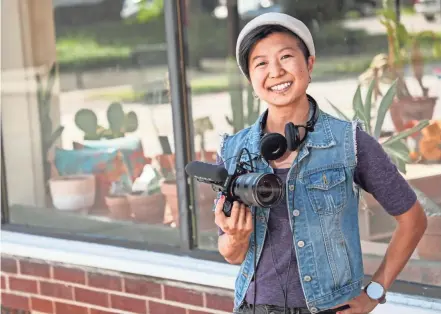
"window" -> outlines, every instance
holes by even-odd
[[[174,140],[170,95],[167,79],[168,68],[164,18],[162,8],[150,8],[154,14],[146,20],[137,17],[147,13],[141,10],[133,16],[121,16],[123,1],[106,1],[59,2],[44,1],[42,6],[29,2],[8,2],[12,13],[5,22],[11,31],[3,39],[8,45],[2,45],[3,81],[2,100],[5,104],[3,114],[4,159],[7,180],[10,224],[26,225],[62,234],[89,236],[144,243],[151,242],[179,245],[179,221],[176,181],[172,151]]]
[[[2,221],[4,228],[27,232],[177,253],[181,247],[205,258],[223,260],[217,253],[217,229],[212,211],[215,194],[207,184],[195,182],[193,199],[190,192],[193,186],[183,179],[183,163],[193,160],[215,163],[221,133],[234,133],[252,124],[267,106],[252,95],[252,88],[237,69],[234,53],[237,33],[248,20],[265,12],[287,12],[303,20],[311,29],[315,43],[317,58],[308,92],[316,98],[321,109],[333,115],[354,116],[353,99],[360,82],[363,103],[367,89],[375,74],[384,73],[380,87],[383,94],[372,105],[371,112],[373,125],[381,114],[379,106],[390,84],[383,66],[389,52],[386,28],[379,22],[383,15],[392,23],[398,18],[407,29],[410,37],[419,34],[420,49],[424,63],[422,85],[429,90],[426,96],[411,71],[411,41],[402,42],[406,85],[412,96],[419,97],[419,103],[401,101],[386,113],[380,140],[384,140],[398,130],[403,131],[412,127],[418,120],[429,119],[431,124],[423,130],[406,138],[406,150],[397,152],[408,159],[403,176],[416,189],[429,218],[429,227],[415,253],[398,279],[415,287],[424,284],[431,288],[418,290],[423,296],[431,289],[441,287],[441,221],[441,153],[439,149],[441,132],[440,65],[441,28],[431,20],[439,20],[441,7],[424,7],[424,1],[412,5],[406,0],[399,9],[393,0],[384,12],[379,1],[309,1],[301,6],[295,1],[238,1],[238,6],[229,6],[236,1],[182,1],[185,13],[181,23],[165,13],[176,12],[176,3],[154,0],[145,7],[139,6],[137,1],[110,0],[94,1],[54,1],[38,3],[11,1],[2,4],[2,22],[9,30],[2,38]],[[372,275],[381,263],[396,223],[370,194],[363,192],[358,216],[366,276]]]

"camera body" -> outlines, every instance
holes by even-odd
[[[229,218],[234,201],[238,201],[248,206],[271,207],[279,203],[282,198],[284,191],[284,184],[279,177],[271,173],[257,173],[246,168],[247,163],[241,161],[237,158],[235,169],[233,174],[229,174],[224,167],[220,166],[205,164],[199,167],[215,167],[210,169],[204,173],[211,172],[211,175],[198,175],[192,174],[199,182],[211,184],[214,191],[219,192],[226,197],[223,209],[224,214]],[[198,172],[196,171],[187,171],[188,172]],[[198,164],[204,164],[200,162]],[[198,171],[201,173],[204,171]]]

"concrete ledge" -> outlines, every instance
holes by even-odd
[[[155,277],[207,286],[207,282],[212,287],[234,290],[235,277],[239,269],[238,266],[228,265],[215,262],[191,258],[111,246],[31,235],[6,231],[1,231],[2,250],[3,254],[44,260],[88,267],[92,267],[140,275]],[[406,314],[435,314],[441,312],[441,300],[393,293],[389,293],[387,303],[376,308],[372,313],[377,314],[395,313]]]

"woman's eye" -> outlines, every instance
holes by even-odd
[[[265,64],[265,62],[261,62],[257,64],[256,67],[257,67],[261,66]]]
[[[284,59],[292,57],[291,55],[284,55],[284,57],[283,55],[281,59]]]

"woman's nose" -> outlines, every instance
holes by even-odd
[[[284,70],[280,63],[276,61],[277,62],[274,62],[270,63],[269,72],[269,76],[273,78],[281,76],[284,74]]]

